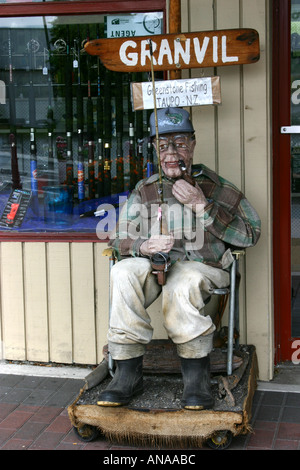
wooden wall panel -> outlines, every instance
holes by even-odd
[[[261,57],[255,67],[244,66],[244,120],[245,166],[244,170],[245,186],[245,192],[259,212],[262,222],[262,235],[258,245],[254,249],[248,250],[246,264],[247,294],[247,341],[256,343],[260,360],[260,369],[266,370],[266,380],[272,379],[273,367],[273,342],[274,338],[273,325],[272,261],[272,213],[272,183],[271,179],[272,171],[271,148],[271,121],[270,114],[271,92],[270,94],[272,76],[271,71],[271,41],[266,32],[271,31],[269,16],[269,2],[260,0],[254,0],[250,3],[243,0],[243,21],[245,28],[254,23],[260,35]]]
[[[73,343],[73,362],[83,364],[96,364],[95,311],[95,299],[94,260],[93,247],[92,243],[73,243],[70,245],[71,255],[71,281],[72,303],[72,321]]]
[[[26,358],[30,361],[36,361],[49,362],[48,327],[47,283],[46,260],[46,251],[44,243],[24,243],[24,290],[25,312],[25,326]]]
[[[243,104],[242,87],[243,68],[238,66],[218,67],[216,73],[220,76],[222,89],[222,105],[217,107],[216,111],[218,135],[218,153],[217,157],[218,163],[218,172],[225,178],[226,178],[243,190],[242,183],[242,173],[244,153],[243,152],[243,126],[241,121]],[[240,27],[240,4],[239,0],[229,0],[225,2],[217,2],[215,10],[215,20],[217,29],[230,29]]]
[[[2,268],[1,270],[2,262],[2,255],[1,244],[0,247],[0,360],[3,360],[5,357],[5,355],[3,343],[3,329],[2,325],[3,321],[2,306],[2,300],[1,302],[2,297],[1,293],[2,287],[2,281],[1,283],[2,275]]]
[[[104,243],[95,243],[94,246],[95,280],[95,308],[96,324],[95,322],[96,338],[97,363],[101,362],[103,358],[103,346],[107,344],[107,333],[109,321],[109,259],[107,256],[103,256],[103,252],[108,246]]]
[[[47,267],[48,289],[49,335],[49,349],[50,361],[61,363],[72,363],[73,359],[72,328],[73,328],[72,319],[71,271],[70,266],[70,248],[69,243],[47,243]]]
[[[194,159],[195,163],[202,163],[214,170],[216,169],[216,161],[217,137],[215,125],[215,115],[216,109],[212,106],[200,106],[190,108],[192,118],[194,126],[197,131],[196,134],[197,143]],[[189,1],[189,25],[188,23],[189,32],[197,31],[214,30],[214,17],[213,2],[210,0],[201,0],[201,2],[194,0]],[[215,75],[215,72],[213,68],[199,68],[190,70],[190,78],[196,77],[211,76]]]
[[[13,360],[26,360],[25,339],[25,326],[23,268],[23,247],[22,243],[9,242],[1,245],[1,300],[3,345],[4,357]]]
[[[101,243],[0,243],[1,262],[0,285],[1,294],[1,341],[3,341],[3,359],[44,362],[88,364],[98,364],[103,358],[103,347],[107,342],[106,338],[108,325],[109,259],[102,256],[102,251],[108,245]]]
[[[243,191],[245,190],[244,181],[244,160],[245,156],[244,147],[244,107],[243,84],[244,70],[243,66],[231,67],[218,67],[215,73],[220,76],[222,93],[222,104],[216,108],[217,132],[217,170],[219,174],[230,181]],[[241,16],[241,4],[239,0],[229,0],[225,2],[215,2],[215,23],[217,29],[225,29],[238,28],[242,27]],[[246,319],[245,296],[246,280],[244,259],[242,258],[239,263],[239,270],[241,274],[240,295],[240,316],[241,342],[246,342]]]

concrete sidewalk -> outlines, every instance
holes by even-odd
[[[67,408],[77,396],[84,383],[84,378],[90,370],[74,368],[29,367],[21,365],[14,367],[8,367],[0,365],[0,450],[104,450],[113,451],[142,449],[126,445],[120,446],[100,437],[92,442],[83,442],[78,438],[73,429],[68,416]],[[253,433],[234,438],[229,450],[267,449],[272,450],[300,450],[300,396],[298,384],[271,383],[260,383],[254,397],[252,423]],[[202,450],[209,450],[205,445]]]

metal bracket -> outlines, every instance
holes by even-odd
[[[281,129],[281,133],[284,134],[300,134],[300,126],[294,125],[292,126],[282,126]]]
[[[241,256],[244,256],[245,254],[245,250],[236,250],[232,251],[232,254],[235,256],[236,260],[239,260]]]

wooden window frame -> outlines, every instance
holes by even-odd
[[[41,2],[31,2],[9,3],[1,4],[0,17],[9,17],[13,16],[17,17],[24,16],[49,16],[53,15],[57,16],[59,10],[59,16],[63,15],[92,14],[97,13],[101,14],[118,12],[119,13],[124,13],[132,11],[136,12],[157,11],[166,11],[166,0],[132,0],[128,1],[112,0],[101,0],[94,1],[86,0],[81,1],[61,1],[57,2],[53,1]]]
[[[293,353],[292,344],[296,338],[291,335],[291,237],[291,146],[290,135],[280,133],[280,127],[291,125],[291,87],[290,83],[291,63],[290,59],[291,43],[290,25],[291,21],[291,0],[273,0],[273,97],[272,101],[273,109],[273,227],[273,275],[274,297],[275,349],[275,363],[290,361]]]

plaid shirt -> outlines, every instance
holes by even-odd
[[[172,194],[172,187],[174,181],[163,176],[163,205],[159,193],[160,187],[158,173],[146,179],[141,180],[136,186],[122,210],[115,230],[110,237],[110,246],[114,247],[119,257],[141,256],[139,249],[142,243],[152,235],[160,233],[162,225],[162,233],[173,232],[175,240],[174,246],[170,253],[171,260],[191,260],[203,262],[216,267],[225,269],[229,266],[231,258],[228,251],[228,247],[243,248],[255,245],[259,239],[261,226],[259,216],[243,194],[232,184],[215,173],[204,165],[194,165],[192,171],[192,175],[208,200],[208,204],[204,209],[192,211],[190,206],[180,204]],[[162,222],[159,221],[159,206],[162,211]]]

